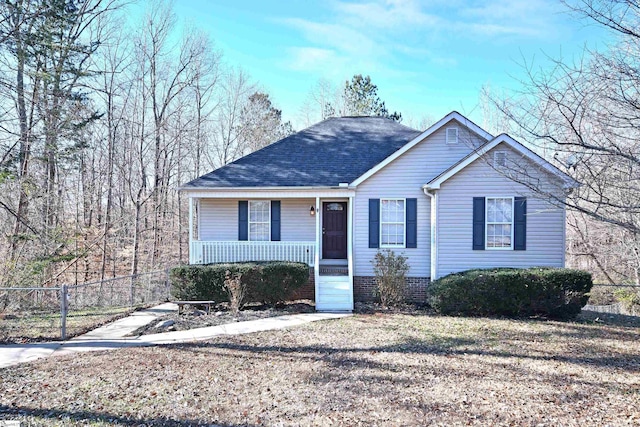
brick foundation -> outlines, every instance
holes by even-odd
[[[353,280],[354,300],[357,302],[368,302],[374,300],[373,293],[375,285],[375,277],[371,276],[354,276]],[[423,303],[426,302],[426,291],[431,279],[427,277],[407,277],[407,297],[408,301],[419,303]]]
[[[375,284],[375,277],[371,276],[354,276],[353,281],[354,301],[359,302],[369,302],[374,300],[373,291]],[[426,291],[431,279],[427,277],[407,277],[407,291],[408,301],[418,303],[422,303],[426,302]],[[292,293],[288,300],[305,299],[309,299],[315,302],[315,282],[314,269],[310,267],[310,273],[308,282],[300,288]]]
[[[315,280],[314,269],[310,267],[309,279],[307,283],[300,288],[293,292],[288,299],[290,300],[305,299],[309,299],[315,302]]]

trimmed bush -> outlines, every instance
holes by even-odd
[[[586,303],[593,285],[591,274],[584,271],[560,268],[534,268],[524,269],[503,268],[499,269],[477,269],[448,275],[432,282],[428,290],[429,302],[436,311],[443,314],[468,315],[541,316],[552,318],[568,318],[575,317]]]
[[[258,264],[256,270],[247,278],[248,292],[249,301],[273,304],[283,301],[295,291],[308,282],[309,276],[309,268],[305,263],[283,262],[270,262],[268,263]]]
[[[306,264],[289,262],[248,262],[244,263],[210,264],[206,265],[186,265],[173,268],[170,273],[172,289],[172,297],[181,300],[201,300],[230,301],[225,283],[227,272],[232,275],[240,275],[242,283],[246,286],[247,302],[261,302],[273,304],[284,300],[295,290],[307,283],[309,276],[309,268]]]

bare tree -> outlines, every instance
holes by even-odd
[[[573,211],[621,230],[623,241],[637,242],[640,230],[640,104],[638,97],[640,86],[640,73],[638,67],[640,60],[640,7],[636,1],[577,0],[566,3],[570,10],[581,19],[609,30],[616,42],[604,50],[594,51],[586,50],[581,58],[570,62],[561,59],[553,60],[553,68],[549,70],[535,69],[525,62],[528,78],[523,84],[523,90],[510,99],[499,98],[488,94],[494,106],[513,124],[518,136],[536,145],[542,154],[553,152],[554,163],[582,185],[569,193],[543,190],[526,170],[519,170],[517,177],[534,191]]]

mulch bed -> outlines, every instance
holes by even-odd
[[[162,316],[153,322],[138,329],[129,335],[134,336],[145,335],[173,331],[179,331],[232,323],[293,314],[315,312],[315,306],[312,300],[296,300],[286,302],[273,306],[253,303],[249,304],[236,314],[231,311],[227,303],[222,303],[212,306],[209,314],[199,308],[185,307],[181,314],[173,313]],[[157,327],[161,324],[165,324],[165,327]]]

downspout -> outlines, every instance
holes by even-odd
[[[423,186],[423,193],[430,198],[431,205],[430,214],[430,242],[431,240],[430,249],[430,277],[431,281],[438,279],[437,272],[437,256],[438,252],[437,243],[437,195],[436,191]]]

